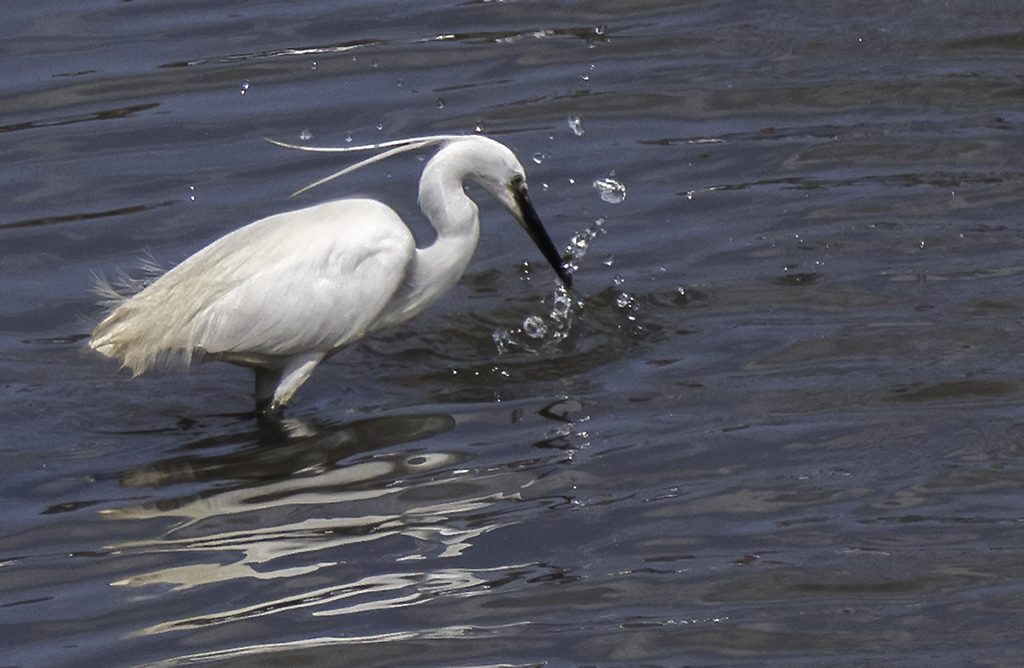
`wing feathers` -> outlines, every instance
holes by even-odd
[[[401,285],[416,250],[412,235],[392,209],[372,200],[341,200],[265,218],[217,240],[164,275],[116,309],[93,330],[92,348],[121,360],[137,374],[149,368],[177,361],[190,363],[197,354],[246,363],[259,364],[314,349],[328,353],[364,334]]]

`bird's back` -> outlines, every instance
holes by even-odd
[[[400,286],[415,252],[414,238],[394,211],[373,199],[338,200],[262,219],[224,236],[181,263],[115,309],[93,332],[92,348],[121,360],[136,373],[173,361],[192,362],[196,355],[257,366],[272,366],[302,351],[321,350],[327,353],[363,335]]]

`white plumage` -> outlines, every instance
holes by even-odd
[[[251,367],[255,370],[257,409],[277,412],[322,360],[372,331],[409,320],[457,283],[472,257],[479,238],[479,211],[463,190],[465,181],[474,181],[497,198],[526,229],[567,287],[572,279],[536,215],[527,195],[524,171],[514,154],[498,142],[480,136],[448,137],[396,141],[397,148],[353,166],[343,173],[393,154],[435,144],[442,146],[424,168],[419,187],[420,206],[438,233],[434,243],[419,250],[409,230],[392,208],[371,199],[342,199],[261,219],[213,242],[117,306],[92,332],[91,348],[121,361],[137,375],[160,365],[218,360]]]

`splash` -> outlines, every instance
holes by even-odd
[[[606,221],[603,217],[595,221],[594,225],[574,235],[567,250],[569,255],[568,264],[570,270],[574,272],[579,269],[580,263],[587,253],[591,242],[599,235],[606,232],[604,225]]]
[[[598,192],[603,201],[613,204],[620,204],[626,197],[626,187],[621,183],[612,178],[604,178],[593,181],[593,186]]]
[[[551,299],[551,308],[545,316],[529,315],[518,328],[497,328],[491,335],[500,355],[519,350],[537,354],[544,349],[555,345],[569,336],[574,320],[574,312],[583,308],[585,302],[575,297],[559,282]],[[605,219],[596,220],[594,225],[576,233],[573,237],[567,249],[565,263],[571,272],[576,272],[587,253],[591,243],[595,238],[606,231],[604,227]]]
[[[522,327],[524,333],[531,338],[536,339],[541,339],[545,337],[548,331],[547,325],[545,323],[543,318],[539,316],[533,315],[524,319]]]

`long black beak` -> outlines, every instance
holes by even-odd
[[[563,261],[560,255],[541,222],[529,198],[524,181],[512,183],[511,189],[516,205],[522,217],[520,222],[551,266],[555,271],[563,285],[568,289],[572,287],[572,276],[567,265]]]

